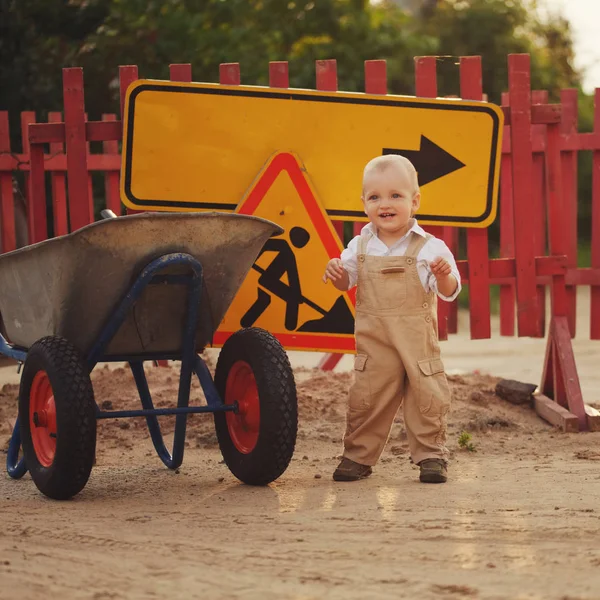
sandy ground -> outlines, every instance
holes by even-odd
[[[443,345],[453,391],[453,407],[448,434],[452,457],[449,483],[431,487],[418,483],[418,470],[409,461],[405,432],[398,418],[386,450],[371,479],[355,483],[334,483],[331,478],[341,450],[345,396],[352,377],[344,360],[335,373],[324,374],[301,365],[313,365],[318,356],[294,354],[300,413],[299,437],[293,462],[281,479],[264,489],[240,485],[221,461],[210,415],[190,417],[185,459],[179,473],[166,470],[155,454],[142,420],[100,421],[96,463],[87,487],[72,501],[61,503],[42,498],[28,476],[16,482],[0,474],[0,598],[36,600],[51,597],[101,600],[138,598],[363,599],[389,598],[600,599],[600,433],[561,434],[539,419],[529,407],[515,407],[494,395],[496,378],[487,373],[538,383],[545,343],[541,340],[499,339],[471,343],[464,332]],[[132,379],[126,369],[99,369],[92,374],[97,401],[119,409],[138,406]],[[600,344],[581,339],[575,345],[586,402],[600,399]],[[0,460],[4,460],[12,420],[16,414],[17,378],[13,367],[0,369]],[[157,406],[173,404],[178,373],[172,368],[148,369]],[[458,435],[469,431],[476,453],[459,447]],[[195,383],[191,402],[202,402],[202,393]],[[172,421],[164,418],[164,430],[172,432]]]
[[[301,368],[297,372],[300,412],[299,437],[295,457],[283,477],[266,489],[240,485],[221,462],[210,416],[193,416],[190,421],[185,461],[178,473],[166,470],[155,455],[141,420],[100,421],[97,462],[87,487],[74,501],[59,503],[42,498],[27,475],[21,482],[0,477],[0,598],[88,598],[96,600],[140,598],[516,598],[600,598],[600,434],[560,434],[540,420],[529,408],[512,406],[494,395],[495,378],[483,375],[450,376],[455,401],[449,432],[449,445],[453,453],[450,482],[440,487],[418,484],[418,470],[409,462],[405,432],[399,419],[395,425],[387,448],[371,479],[345,485],[330,480],[339,456],[349,373],[325,374]],[[134,387],[127,371],[105,369],[93,373],[97,400],[121,408],[136,406]],[[7,383],[0,394],[0,447],[5,451],[18,388]],[[169,403],[177,373],[174,368],[150,370],[149,378],[159,406]],[[471,433],[476,453],[461,449],[456,441],[463,430]],[[193,400],[200,403],[203,396],[195,384]],[[165,418],[165,431],[172,431],[172,422]]]

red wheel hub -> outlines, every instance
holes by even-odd
[[[260,419],[260,407],[258,389],[252,369],[246,361],[238,361],[231,366],[226,383],[225,404],[238,404],[238,412],[226,412],[226,419],[229,433],[233,443],[238,451],[244,454],[250,453],[256,445],[259,437]]]
[[[46,371],[38,371],[35,376],[30,389],[29,408],[30,431],[35,452],[39,463],[45,467],[49,467],[53,462],[56,450],[56,436],[57,432],[56,417],[56,409],[52,387]]]

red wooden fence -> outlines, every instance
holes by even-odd
[[[566,428],[595,426],[596,416],[582,402],[570,341],[575,332],[576,286],[591,285],[591,339],[600,339],[600,90],[596,90],[594,133],[577,133],[577,90],[562,90],[560,104],[548,104],[547,92],[531,90],[529,55],[508,56],[509,88],[502,101],[506,120],[502,152],[500,206],[500,258],[490,258],[487,229],[466,229],[466,261],[458,261],[461,274],[469,289],[470,336],[476,340],[491,337],[490,285],[500,285],[500,333],[519,336],[543,336],[547,327],[544,302],[546,286],[551,288],[552,312],[542,391],[556,401],[538,408]],[[1,249],[4,253],[16,247],[12,183],[13,172],[21,170],[25,174],[30,243],[44,240],[48,235],[45,177],[47,173],[51,180],[53,229],[56,235],[77,229],[93,221],[91,172],[101,172],[105,179],[105,205],[120,215],[119,185],[121,122],[115,115],[103,115],[101,121],[88,121],[85,113],[82,69],[72,68],[63,70],[64,114],[50,112],[48,123],[36,123],[33,112],[21,114],[22,152],[11,151],[7,114],[0,111],[0,219]],[[591,268],[577,267],[577,153],[584,150],[593,152],[592,245]],[[459,64],[460,92],[463,99],[482,100],[481,57],[462,57]],[[415,58],[415,94],[421,97],[437,97],[436,57]],[[365,62],[365,92],[373,94],[387,94],[386,61],[374,60]],[[316,62],[316,90],[338,91],[336,60],[324,60]],[[457,304],[439,303],[440,338],[457,331]],[[280,88],[289,87],[288,62],[272,62],[269,66],[269,86]],[[239,63],[220,65],[220,84],[237,85],[241,82]],[[458,228],[428,227],[431,232],[444,239],[454,253],[458,252]],[[137,66],[120,66],[121,114],[126,87],[139,77]],[[190,64],[175,64],[170,67],[171,80],[192,81],[192,69]],[[102,142],[102,153],[89,153],[89,142]],[[332,369],[338,357],[329,355],[321,366]],[[335,223],[337,232],[342,233],[342,223]],[[363,224],[355,223],[353,231],[358,232]]]

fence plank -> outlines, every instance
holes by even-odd
[[[512,164],[514,211],[515,241],[517,268],[516,288],[517,296],[517,327],[519,336],[539,336],[539,322],[537,310],[537,293],[535,277],[534,242],[531,234],[530,225],[536,218],[531,201],[533,168],[531,130],[530,59],[527,54],[513,54],[508,56],[509,87],[511,123],[510,130],[512,149]]]
[[[189,63],[182,63],[180,64],[171,64],[169,67],[170,73],[170,77],[171,81],[186,82],[192,82],[192,65]]]
[[[472,339],[482,339],[491,338],[489,275],[489,268],[488,257],[489,253],[488,230],[467,228],[467,250],[469,269],[469,296],[470,334]],[[482,100],[482,72],[481,57],[460,57],[460,83],[461,97],[470,100]]]
[[[0,172],[0,218],[1,252],[7,252],[16,249],[16,237],[12,173],[9,171],[5,172]],[[7,111],[0,111],[0,153],[11,153],[8,113]]]
[[[120,101],[120,111],[122,122],[124,119],[124,109],[126,93],[128,86],[138,79],[138,67],[135,65],[127,65],[125,66],[120,66],[119,69]]]
[[[269,63],[269,86],[275,88],[285,88],[289,87],[289,70],[287,61],[274,61]],[[341,238],[343,241],[343,234]]]
[[[289,88],[289,70],[287,61],[273,61],[269,63],[269,86],[273,88]]]
[[[28,134],[28,125],[36,122],[36,116],[34,111],[25,111],[21,113],[21,137],[23,156],[22,162],[30,163],[30,142]],[[26,206],[26,211],[28,218],[28,238],[31,244],[33,232],[33,224],[30,216],[34,213],[31,205],[30,182],[30,172],[25,171],[24,176],[24,185],[23,194],[25,198]]]
[[[134,65],[119,66],[120,105],[121,122],[124,123],[125,117],[124,113],[126,93],[129,85],[138,79],[138,67]],[[126,214],[137,214],[144,211],[139,211],[126,207]]]
[[[383,95],[387,94],[387,64],[386,60],[366,60],[364,63],[365,89],[365,93],[376,95]],[[365,226],[365,222],[357,221],[353,223],[353,233],[355,236],[360,234],[361,230]]]
[[[63,72],[63,86],[65,129],[67,160],[68,197],[68,203],[71,232],[93,222],[93,215],[89,194],[85,126],[84,92],[83,85],[83,70],[79,68],[65,68]]]
[[[561,157],[560,146],[560,124],[549,124],[547,128],[546,173],[546,183],[548,198],[549,244],[550,254],[556,256],[567,255],[568,235],[565,225],[565,199],[563,194]],[[552,303],[552,317],[566,317],[568,312],[568,304],[565,275],[553,276],[551,289]]]
[[[65,173],[52,170],[51,175],[51,185],[53,213],[53,220],[54,236],[66,235],[68,232],[68,216]],[[50,143],[50,155],[64,154],[64,144],[61,142]],[[48,123],[62,123],[62,114],[59,112],[49,112],[48,117]]]
[[[531,225],[534,238],[534,251],[536,256],[544,256],[546,252],[546,237],[547,218],[545,174],[546,125],[534,124],[532,128],[532,136],[543,139],[543,152],[536,152],[533,156],[533,165],[532,196],[531,201],[534,205],[534,210],[538,217]],[[546,328],[546,312],[545,305],[546,287],[537,285],[539,330],[542,337]],[[532,104],[544,104],[548,102],[548,92],[544,90],[533,90],[532,95]]]
[[[337,71],[337,62],[334,58],[327,60],[317,60],[315,64],[316,72],[316,89],[320,91],[329,91],[336,92],[338,88]],[[340,239],[343,247],[345,246],[344,231],[344,222],[339,220],[332,220],[332,223],[337,234]]]
[[[326,60],[317,60],[315,65],[316,71],[316,89],[322,91],[328,91],[335,92],[338,90],[337,69],[337,61],[334,59],[330,59]]]
[[[316,89],[320,91],[337,91],[338,87],[337,72],[337,62],[333,59],[327,60],[316,60]],[[344,226],[344,222],[339,220],[333,220],[332,222],[335,230],[343,246],[345,246]]]
[[[120,189],[119,185],[120,173],[118,170],[105,170],[105,185],[106,207],[114,212],[119,217],[122,213],[122,206],[120,198]],[[119,155],[118,141],[113,140],[108,140],[103,142],[103,153],[109,155]],[[102,121],[115,122],[118,117],[114,114],[102,114]]]
[[[415,95],[419,97],[437,97],[437,61],[436,57],[415,57]],[[437,308],[438,320],[438,335],[441,340],[446,340],[448,337],[448,318],[450,310],[448,302],[440,301]],[[425,229],[432,235],[444,240],[444,228],[437,226],[429,226]]]
[[[421,56],[414,59],[415,65],[415,95],[419,97],[426,97],[433,98],[437,97],[437,58],[434,56]]]
[[[513,190],[511,154],[503,153],[501,157],[500,184],[500,258],[515,258]],[[500,336],[515,336],[515,306],[516,302],[515,281],[500,286]],[[502,96],[502,106],[509,108],[509,95],[506,91]],[[510,127],[504,125],[503,140],[510,140]]]
[[[421,97],[437,97],[437,57],[415,57],[415,95]],[[426,230],[436,237],[443,239],[453,254],[456,256],[458,249],[458,228],[450,227],[429,226]],[[439,303],[438,315],[445,314],[446,318],[445,325],[447,329],[444,339],[447,339],[447,333],[456,333],[458,325],[458,301],[450,303]]]
[[[240,85],[241,82],[240,67],[239,63],[224,63],[219,65],[219,76],[220,84],[225,85]]]
[[[33,144],[30,148],[30,206],[28,211],[29,233],[29,242],[33,244],[47,239],[46,191],[45,186],[44,151],[43,145],[39,144]]]
[[[593,153],[592,192],[592,207],[591,266],[596,269],[600,268],[600,144]],[[591,339],[600,340],[600,285],[591,287],[591,311],[590,334]],[[595,89],[594,104],[594,134],[600,135],[600,88]]]
[[[90,145],[90,141],[87,137],[87,132],[88,114],[84,113],[85,125],[84,129],[84,133],[86,140],[86,165],[88,173],[88,195],[89,209],[91,217],[91,222],[95,221],[94,205],[94,201],[93,180],[91,169],[89,169],[90,158],[91,154]]]
[[[365,78],[365,92],[369,94],[382,95],[387,94],[387,64],[386,60],[366,60],[364,64]]]
[[[316,90],[335,92],[338,90],[337,70],[337,62],[334,58],[327,60],[317,60],[315,64],[316,86]],[[319,363],[318,368],[325,371],[332,371],[341,359],[343,355],[334,353],[326,353]],[[332,222],[335,230],[343,246],[345,246],[344,231],[344,221],[333,220]]]
[[[562,151],[561,156],[562,177],[564,205],[564,221],[563,225],[567,237],[565,250],[568,258],[568,266],[575,269],[577,265],[577,187],[578,159],[576,151]],[[577,133],[578,125],[578,89],[561,89],[560,96],[562,107],[561,134],[571,135]],[[573,338],[576,333],[576,287],[567,285],[568,318],[569,328]]]
[[[1,252],[8,252],[16,249],[16,235],[15,226],[14,203],[12,177],[10,173],[0,172],[0,202]]]
[[[44,147],[40,144],[30,145],[29,134],[29,125],[36,122],[35,113],[30,111],[21,113],[21,127],[23,152],[29,159],[30,171],[25,176],[25,193],[27,208],[28,236],[29,243],[34,243],[45,240],[47,236],[47,226],[45,180]]]

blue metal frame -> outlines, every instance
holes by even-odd
[[[159,457],[168,468],[175,469],[182,464],[186,433],[187,415],[193,413],[237,411],[237,404],[226,405],[219,396],[210,373],[204,361],[196,354],[195,339],[203,280],[201,263],[186,253],[171,253],[155,259],[144,268],[109,318],[87,356],[89,372],[101,361],[128,362],[134,377],[142,405],[142,410],[116,411],[102,411],[97,407],[97,419],[145,416],[152,441]],[[188,286],[187,311],[183,334],[181,353],[151,353],[133,356],[104,356],[105,351],[124,321],[129,311],[149,284],[184,285]],[[181,360],[177,408],[155,409],[143,367],[144,360],[157,360],[161,359]],[[21,478],[27,471],[23,458],[19,462],[20,438],[18,418],[10,441],[7,459],[7,472],[13,478]],[[176,415],[172,455],[166,448],[157,417],[164,415]],[[189,407],[189,401],[192,373],[196,373],[207,401],[207,406]],[[22,362],[26,360],[27,350],[11,346],[0,334],[0,353]],[[161,270],[174,265],[189,266],[191,273],[182,275],[159,274]]]
[[[27,351],[10,345],[2,335],[0,335],[0,353],[8,357],[16,360],[20,362],[24,362],[27,355]]]

